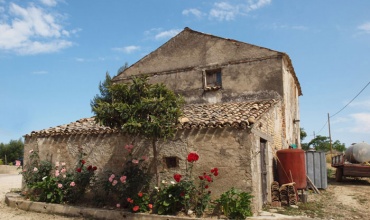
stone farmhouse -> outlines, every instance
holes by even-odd
[[[173,139],[158,142],[160,164],[158,168],[162,179],[173,180],[173,173],[185,173],[187,166],[186,155],[191,151],[197,151],[200,157],[192,172],[201,174],[215,167],[219,168],[219,175],[212,184],[212,195],[217,196],[233,187],[250,192],[253,196],[253,211],[259,211],[264,204],[271,201],[270,185],[274,178],[273,171],[274,155],[276,150],[287,148],[291,143],[300,147],[299,106],[299,98],[302,94],[301,88],[288,54],[234,40],[219,37],[185,28],[184,30],[164,44],[113,78],[114,83],[129,82],[132,77],[144,74],[148,76],[151,83],[163,83],[169,88],[185,97],[186,102],[177,132]],[[93,118],[84,118],[72,123],[38,131],[25,135],[25,152],[31,149],[39,150],[41,158],[56,161],[63,161],[73,165],[78,157],[79,149],[83,151],[88,162],[97,166],[101,172],[107,170],[118,171],[122,169],[123,146],[133,142],[137,156],[151,155],[150,142],[144,138],[132,137],[96,124]]]

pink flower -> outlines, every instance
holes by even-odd
[[[133,147],[133,145],[126,145],[124,148],[130,153],[132,151]]]
[[[149,209],[152,209],[153,207],[153,205],[152,204],[148,204]]]
[[[137,164],[139,163],[139,160],[135,159],[134,160],[133,158],[132,163]]]
[[[58,177],[60,173],[59,174],[59,170],[55,170],[55,176]]]
[[[71,182],[70,185],[70,186],[74,187],[75,186],[75,182]]]
[[[142,191],[141,193],[140,191],[138,194],[139,197],[142,197],[143,195]]]
[[[127,202],[131,203],[131,204],[135,201],[130,198],[127,198]]]
[[[66,173],[66,169],[65,168],[61,169],[60,173],[61,172],[62,173]]]
[[[34,167],[33,171],[36,172],[38,171],[38,168],[36,167]]]
[[[114,179],[115,178],[115,174],[111,174],[110,178]]]
[[[124,183],[126,182],[127,177],[125,176],[121,176],[120,179],[121,182]]]
[[[195,152],[191,152],[189,153],[187,158],[188,162],[192,162],[190,163],[197,161],[199,159],[199,155]]]
[[[148,156],[142,156],[142,160],[146,161],[150,158]]]
[[[20,160],[16,160],[16,164],[15,165],[19,167],[21,165],[21,161]]]
[[[117,208],[120,208],[120,204],[118,202],[116,205]]]
[[[112,185],[113,186],[114,186],[119,182],[117,180],[113,180]]]
[[[134,213],[135,212],[139,210],[139,206],[134,206],[133,209]]]
[[[58,188],[62,188],[64,186],[60,183],[58,183]]]

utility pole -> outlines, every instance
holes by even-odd
[[[330,117],[328,112],[328,121],[329,135],[330,145],[331,159],[333,157],[332,146],[332,139],[331,135],[330,122]]]

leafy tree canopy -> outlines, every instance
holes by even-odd
[[[138,134],[153,138],[165,138],[174,135],[174,126],[181,115],[181,107],[184,102],[182,98],[176,95],[162,84],[149,84],[147,77],[136,77],[132,79],[132,83],[120,84],[112,84],[110,78],[106,76],[106,83],[104,81],[101,95],[94,98],[91,110],[95,113],[97,121],[106,126],[119,129],[130,134]]]
[[[302,149],[307,150],[311,147],[312,148],[319,151],[326,151],[324,152],[330,151],[330,138],[326,136],[322,136],[318,135],[308,143],[306,144],[302,144]],[[341,141],[337,140],[332,143],[332,148],[337,151],[342,152],[346,150],[345,144],[340,142]]]
[[[0,143],[0,158],[4,163],[6,162],[8,163],[13,162],[16,160],[23,158],[24,146],[24,144],[22,140],[20,139],[18,140],[11,140],[8,144]]]

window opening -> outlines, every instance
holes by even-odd
[[[205,73],[205,90],[216,90],[221,88],[222,86],[222,76],[221,69],[216,69],[214,70],[206,70]]]
[[[178,158],[176,157],[165,157],[165,161],[167,169],[168,168],[174,168],[178,167]]]

